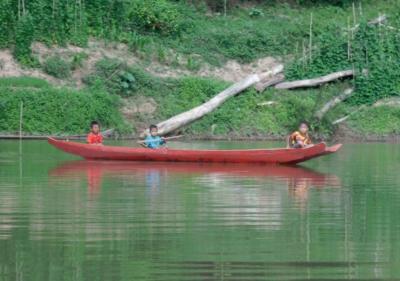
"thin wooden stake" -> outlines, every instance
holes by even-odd
[[[229,0],[224,0],[224,17],[226,17],[227,13],[227,1]]]
[[[351,45],[352,35],[352,31],[350,27],[350,19],[348,16],[348,22],[347,20],[348,24],[348,60],[351,61]]]
[[[20,114],[19,131],[19,154],[21,157],[22,153],[22,132],[23,116],[23,101],[21,101],[20,106]]]
[[[22,121],[24,114],[24,103],[22,100],[21,102],[19,114],[19,138],[22,139]]]
[[[21,0],[18,0],[18,20],[20,20],[21,16],[20,12],[21,10]]]
[[[312,58],[312,34],[313,18],[313,13],[311,13],[310,18],[310,22],[309,39],[309,53],[310,51],[309,58],[311,64]]]
[[[52,3],[52,16],[54,20],[55,17],[55,1],[57,0],[53,0]]]
[[[22,2],[22,15],[25,16],[26,15],[25,4],[25,0],[21,0]]]
[[[21,140],[22,138],[22,132],[23,116],[23,101],[21,101],[20,106],[20,115],[19,130],[19,134]]]

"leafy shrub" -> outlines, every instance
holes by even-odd
[[[70,77],[71,73],[71,64],[68,62],[57,56],[53,56],[46,59],[43,65],[43,70],[48,74],[61,79]]]
[[[175,5],[170,3],[165,0],[149,0],[145,1],[137,0],[132,3],[129,17],[133,26],[138,27],[145,31],[154,31],[166,35],[176,34],[180,32],[182,27],[182,21],[179,13]]]
[[[118,60],[106,58],[96,63],[96,71],[84,79],[85,83],[91,86],[101,84],[110,94],[116,94],[122,96],[129,96],[133,94],[137,89],[137,85],[136,80],[134,75],[131,71],[126,64]]]
[[[88,56],[89,55],[84,52],[78,52],[80,53],[75,53],[72,58],[71,65],[71,69],[75,70],[76,69],[83,66],[83,63],[86,59],[87,61]]]
[[[186,65],[187,69],[192,71],[196,71],[200,70],[201,66],[201,62],[198,57],[193,56],[189,56],[187,59],[187,63]]]
[[[18,89],[13,89],[5,87],[1,87],[0,94],[0,104],[4,107],[0,114],[0,131],[14,132],[18,131],[19,125],[20,102],[23,101],[24,105],[24,124],[23,128],[24,132],[29,133],[55,134],[58,133],[85,133],[88,129],[88,123],[92,120],[99,120],[104,128],[120,128],[124,124],[118,110],[119,102],[118,98],[99,91],[92,92],[82,91],[74,91],[66,89],[43,88],[34,91],[22,88]]]
[[[12,6],[13,4],[11,0],[3,0],[1,1],[0,2],[0,48],[4,48],[7,47],[13,43],[15,20],[12,13]]]
[[[17,23],[16,27],[15,40],[14,55],[21,63],[25,65],[32,66],[36,64],[36,62],[32,56],[31,45],[33,41],[34,35],[34,30],[33,26],[32,17],[28,14],[22,17]]]
[[[151,42],[151,39],[136,32],[133,32],[126,37],[128,38],[127,43],[128,45],[130,50],[134,52],[141,51],[143,51],[147,45],[148,46]]]
[[[249,13],[249,16],[253,17],[257,17],[264,16],[264,14],[262,10],[261,9],[253,8],[252,8]]]
[[[392,27],[391,28],[379,27],[368,24],[364,21],[359,26],[355,32],[354,37],[350,41],[350,49],[348,43],[349,34],[338,28],[326,30],[327,32],[316,37],[313,52],[312,61],[306,61],[302,58],[297,60],[286,68],[286,77],[293,80],[313,77],[327,74],[335,71],[349,69],[355,69],[357,73],[353,82],[357,93],[347,101],[353,105],[370,104],[379,99],[396,95],[400,95],[400,54],[399,39],[397,29]],[[396,21],[392,25],[400,26]]]

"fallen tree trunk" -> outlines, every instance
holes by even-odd
[[[267,80],[263,82],[263,81],[260,82],[255,85],[255,89],[259,92],[263,92],[265,89],[269,87],[277,84],[283,82],[285,78],[283,74],[279,74]]]
[[[350,77],[354,75],[354,71],[352,70],[343,70],[345,71],[340,71],[328,74],[328,75],[310,79],[300,80],[287,82],[283,82],[276,85],[275,86],[276,89],[291,89],[307,87],[313,87],[318,86],[322,84],[336,80],[341,78]]]
[[[234,84],[220,93],[215,96],[208,101],[188,111],[179,114],[169,119],[158,124],[157,123],[159,135],[164,135],[174,131],[199,119],[205,115],[213,111],[221,105],[228,99],[238,94],[244,90],[254,85],[259,82],[275,75],[283,71],[283,65],[279,65],[270,71],[263,73],[259,75],[255,74],[251,75],[244,79]],[[148,129],[141,134],[141,138],[148,134]]]
[[[336,96],[330,100],[318,111],[314,114],[315,117],[320,120],[323,118],[328,111],[340,103],[348,98],[354,93],[354,89],[350,88],[348,89],[347,89],[341,94],[337,96]]]

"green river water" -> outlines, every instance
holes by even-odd
[[[96,162],[84,161],[56,150],[43,141],[19,141],[0,141],[0,281],[19,280],[45,281],[50,280],[243,280],[400,280],[400,144],[347,144],[336,154],[313,160],[296,167],[244,165]],[[280,143],[246,142],[198,142],[190,144],[176,142],[170,146],[190,148],[232,148],[277,147]],[[127,142],[113,144],[132,145]]]

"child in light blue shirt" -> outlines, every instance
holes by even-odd
[[[145,142],[146,147],[153,149],[155,149],[159,148],[166,143],[165,139],[159,136],[158,135],[158,127],[155,125],[150,125],[149,129],[150,133],[150,135],[146,137]]]

